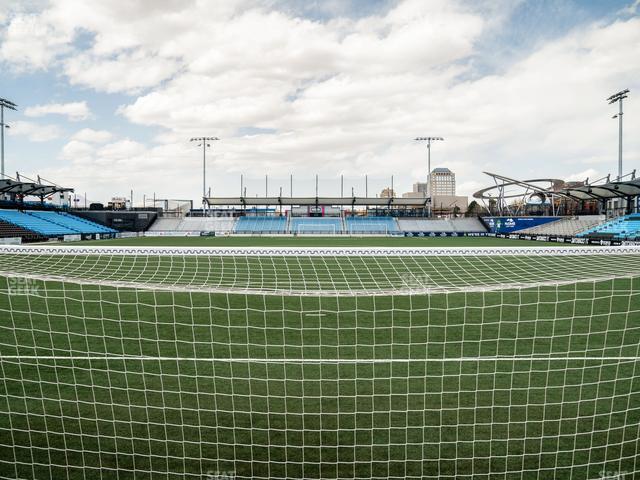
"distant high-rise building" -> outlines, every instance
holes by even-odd
[[[380,195],[381,198],[391,198],[395,197],[395,191],[388,187],[383,189]]]
[[[455,174],[447,168],[439,167],[432,170],[430,177],[430,181],[429,196],[433,197],[436,196],[455,196],[456,192],[455,178]]]
[[[420,196],[422,196],[426,197],[428,193],[428,183],[426,182],[418,182],[413,184],[413,192],[419,194],[424,194]]]
[[[413,191],[401,194],[403,198],[412,198],[416,199],[416,207],[425,208],[429,203],[431,214],[438,216],[444,216],[462,214],[467,210],[468,200],[466,196],[456,196],[455,174],[447,168],[436,168],[432,170],[430,177],[431,185],[427,182],[418,182],[413,184]],[[426,201],[428,197],[431,201]]]

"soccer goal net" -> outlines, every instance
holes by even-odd
[[[640,473],[640,250],[632,248],[344,249],[1,247],[0,256],[0,475],[4,478],[425,478],[486,479],[601,478],[606,474],[635,479]]]
[[[301,234],[336,234],[336,229],[337,225],[334,223],[324,222],[312,223],[308,222],[304,222],[297,225],[296,233]]]
[[[348,229],[349,234],[354,235],[372,234],[385,235],[388,233],[388,225],[383,222],[373,222],[357,221],[353,222],[347,223]]]

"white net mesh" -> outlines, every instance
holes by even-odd
[[[547,478],[600,478],[605,474],[638,476],[640,421],[640,250],[631,248],[439,249],[154,249],[7,247],[0,250],[0,473],[3,478],[207,478]]]

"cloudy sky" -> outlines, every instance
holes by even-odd
[[[640,4],[631,0],[588,1],[568,0],[519,2],[515,0],[457,1],[424,0],[228,1],[150,0],[97,2],[66,0],[34,2],[0,0],[0,96],[15,101],[20,110],[6,115],[11,128],[6,144],[7,173],[39,174],[99,201],[134,190],[136,204],[148,196],[198,199],[202,190],[201,151],[187,139],[199,135],[219,136],[209,155],[207,184],[215,195],[239,195],[241,173],[249,195],[265,194],[265,174],[269,175],[269,194],[277,194],[281,185],[289,195],[289,175],[294,174],[294,194],[312,194],[315,173],[320,177],[320,194],[340,194],[340,174],[345,176],[345,191],[364,196],[364,175],[368,174],[370,195],[389,185],[392,174],[398,193],[426,177],[426,146],[411,140],[416,136],[437,135],[446,139],[433,147],[432,167],[447,166],[457,174],[460,193],[469,194],[488,183],[483,170],[521,178],[556,177],[567,179],[595,178],[617,172],[617,129],[613,107],[604,98],[626,87],[632,92],[625,106],[625,172],[640,166]]]

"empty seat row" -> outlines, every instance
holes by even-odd
[[[114,233],[117,231],[98,224],[63,212],[43,211],[34,211],[0,210],[0,220],[17,226],[47,237],[53,237],[65,235],[83,234]]]
[[[115,233],[115,230],[85,219],[64,212],[46,211],[30,211],[29,214],[70,229],[74,231],[74,233],[91,234],[111,233]]]
[[[566,217],[530,228],[519,230],[518,233],[542,235],[550,235],[573,236],[577,235],[603,222],[604,217],[599,215],[586,215],[588,216],[570,217]]]
[[[476,218],[428,219],[430,218],[402,218],[398,220],[400,230],[408,232],[466,232],[470,233],[481,232],[486,232],[486,229],[480,221]]]
[[[398,232],[399,230],[395,217],[345,217],[346,233],[383,233]]]
[[[175,231],[176,232],[212,232],[229,233],[233,231],[235,222],[235,218],[229,217],[182,217],[180,218],[158,218],[149,229],[150,231],[167,232]]]
[[[33,241],[38,240],[42,240],[45,238],[43,236],[19,226],[5,221],[0,220],[0,238],[20,238],[24,241],[25,240],[29,240]]]
[[[239,218],[234,228],[234,233],[286,233],[287,221],[286,217],[276,217],[258,216],[254,217],[247,216]]]
[[[581,233],[577,236],[599,236],[606,235],[618,239],[636,239],[640,238],[640,214],[632,214],[619,217],[600,224]]]
[[[248,216],[238,218],[233,231],[236,233],[285,233],[302,234],[307,233],[311,234],[364,233],[389,233],[400,231],[395,217],[347,217],[343,219],[339,217],[293,217],[288,221],[287,217]]]

